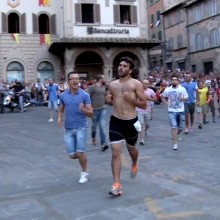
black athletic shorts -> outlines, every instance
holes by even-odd
[[[134,123],[138,121],[138,118],[136,117],[132,119],[128,119],[128,120],[117,118],[116,116],[112,115],[110,119],[109,128],[109,135],[110,143],[119,142],[125,140],[127,144],[132,145],[130,146],[135,146],[136,143],[138,138],[138,131],[135,129],[134,124]]]

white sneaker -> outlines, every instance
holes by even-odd
[[[173,149],[174,150],[178,150],[178,148],[177,144],[174,144]]]
[[[84,183],[88,182],[88,175],[90,175],[86,172],[81,172],[80,176],[79,183]]]
[[[143,138],[140,142],[141,145],[144,145],[144,140]]]
[[[52,118],[47,121],[49,122],[53,122],[54,120]]]

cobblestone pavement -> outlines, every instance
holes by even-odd
[[[179,151],[173,151],[167,115],[167,108],[163,105],[156,105],[150,130],[144,146],[138,146],[140,154],[140,166],[138,176],[134,179],[130,179],[130,169],[131,163],[125,147],[122,156],[122,171],[121,175],[124,194],[120,197],[113,198],[107,194],[112,184],[112,178],[110,165],[111,157],[111,149],[101,153],[99,144],[93,147],[88,133],[88,170],[90,174],[90,181],[85,184],[78,184],[80,168],[78,163],[67,158],[63,138],[63,129],[57,127],[56,123],[48,123],[48,113],[46,107],[33,107],[24,113],[8,113],[0,115],[0,220],[7,220],[126,220],[158,220],[162,219],[173,220],[211,220],[220,220],[220,175],[219,168],[220,146],[219,142],[220,118],[216,122],[205,125],[202,130],[197,130],[197,123],[194,131],[187,135],[182,135],[182,141],[178,143]],[[108,107],[107,127],[111,107]]]

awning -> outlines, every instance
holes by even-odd
[[[50,47],[49,46],[49,51],[55,54],[59,54],[65,51],[65,47],[70,49],[76,47],[92,47],[103,46],[108,48],[113,47],[141,47],[144,49],[150,49],[156,46],[160,45],[161,42],[157,40],[153,39],[150,40],[145,38],[107,38],[85,37],[82,37],[78,38],[66,38],[60,39],[60,41],[52,43]]]

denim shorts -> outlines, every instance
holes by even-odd
[[[49,99],[48,103],[48,107],[51,111],[53,109],[57,111],[58,109],[58,105],[57,101],[50,101]]]
[[[185,113],[183,112],[168,112],[169,121],[171,126],[171,128],[177,128],[182,129],[183,127],[183,120],[185,116]]]
[[[85,152],[86,145],[87,129],[88,128],[78,128],[76,129],[65,129],[64,138],[65,144],[66,142],[67,153],[71,155],[76,153],[77,152]]]

